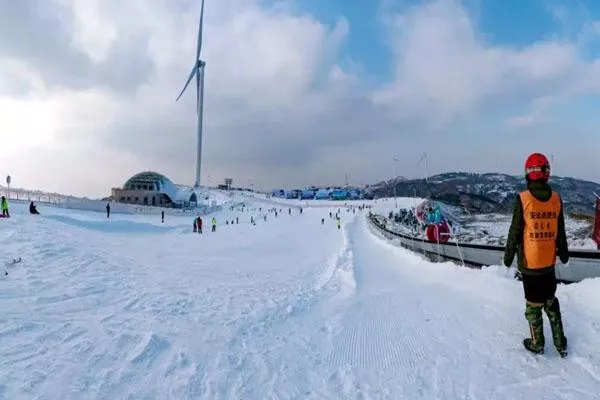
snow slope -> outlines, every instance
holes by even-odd
[[[106,220],[102,214],[53,209],[38,217],[26,215],[24,209],[15,208],[11,219],[0,221],[0,242],[4,261],[22,256],[23,262],[6,266],[9,275],[0,280],[0,398],[17,399],[268,399],[465,399],[589,399],[600,398],[600,280],[558,287],[572,354],[563,361],[547,343],[547,354],[538,358],[524,353],[519,342],[527,332],[521,286],[505,269],[494,267],[481,271],[458,268],[451,264],[431,264],[373,234],[361,212],[342,211],[343,228],[339,231],[328,215],[329,208],[312,208],[268,217],[254,226],[247,221],[262,203],[250,204],[251,213],[227,209],[216,215],[220,223],[216,233],[193,234],[189,218],[169,217],[164,225],[154,216],[120,216]],[[222,225],[222,220],[240,217],[240,225]]]

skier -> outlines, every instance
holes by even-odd
[[[322,218],[321,221],[321,225],[324,225],[325,221],[325,218]]]
[[[337,230],[338,229],[342,228],[341,227],[341,220],[338,216],[336,219]]]
[[[288,215],[291,215],[291,208],[289,208],[288,211]]]
[[[217,222],[215,217],[213,217],[211,221],[212,228],[212,232],[216,232],[216,230]]]
[[[555,266],[557,254],[563,264],[567,264],[569,260],[567,237],[566,238],[562,201],[560,195],[552,190],[548,183],[550,175],[550,165],[544,154],[534,153],[527,158],[525,165],[525,174],[528,188],[518,195],[515,204],[504,257],[504,266],[511,267],[516,253],[518,264],[518,269],[521,273],[526,303],[525,316],[529,324],[531,337],[523,340],[523,344],[526,349],[537,354],[543,354],[545,345],[542,308],[546,313],[551,325],[554,346],[562,358],[567,356],[567,339],[564,335],[559,301],[555,296],[557,285],[555,273]]]
[[[196,219],[197,232],[200,234],[202,234],[203,233],[202,228],[203,222],[201,217],[199,215]]]
[[[239,217],[236,217],[236,224],[239,224]]]
[[[164,210],[162,210],[161,213],[161,222],[164,223],[164,217],[165,213],[164,215]]]
[[[29,210],[30,214],[39,214],[39,212],[37,210],[36,206],[35,206],[33,201],[31,201],[29,206]]]
[[[2,197],[0,203],[0,207],[2,211],[2,217],[10,217],[8,203],[7,199],[3,196]]]
[[[107,214],[107,218],[110,218],[110,203],[107,203],[106,208]]]

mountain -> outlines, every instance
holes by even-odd
[[[369,188],[376,197],[394,197],[394,189],[397,196],[402,197],[422,197],[440,201],[450,205],[459,207],[471,213],[507,213],[511,211],[516,195],[525,188],[525,182],[523,176],[515,176],[493,173],[480,174],[459,172],[453,172],[432,176],[427,181],[423,179],[409,180],[401,179],[377,183]],[[561,194],[566,212],[571,215],[585,215],[589,216],[594,214],[594,192],[600,193],[600,184],[573,178],[552,177],[550,182],[553,188]]]

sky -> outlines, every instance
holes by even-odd
[[[600,96],[600,1],[545,0],[206,0],[202,58],[206,63],[202,183],[215,185],[230,176],[236,185],[265,189],[321,185],[374,183],[395,175],[423,178],[425,170],[419,159],[427,152],[429,174],[454,171],[522,173],[524,160],[532,152],[543,152],[553,157],[553,174],[600,181]],[[93,197],[106,196],[138,171],[157,170],[179,184],[194,183],[196,149],[195,93],[191,90],[175,101],[194,63],[200,0],[0,0],[0,176],[12,175],[13,186]]]

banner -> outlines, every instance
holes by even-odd
[[[592,235],[592,238],[596,243],[599,251],[600,249],[600,198],[596,198],[596,207],[595,222],[594,231]]]

